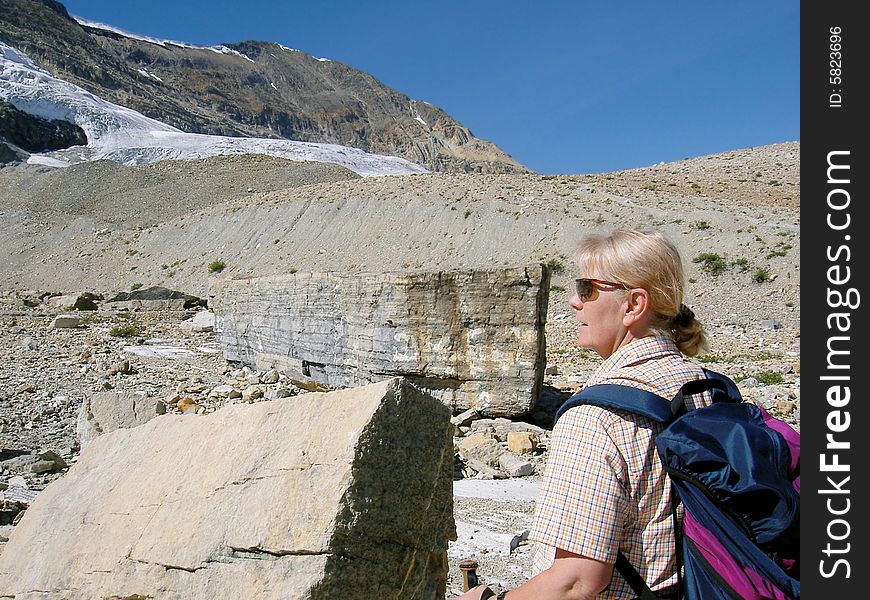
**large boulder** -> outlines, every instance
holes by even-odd
[[[473,407],[486,416],[522,416],[534,406],[540,391],[545,363],[545,325],[550,272],[544,264],[530,267],[432,272],[414,271],[371,274],[303,273],[273,277],[217,279],[210,282],[209,305],[216,315],[215,334],[228,360],[243,362],[261,369],[294,369],[334,388],[361,385],[395,376],[407,377],[459,413]]]
[[[0,598],[158,598],[165,600],[228,598],[365,599],[399,598],[444,599],[447,543],[456,536],[452,512],[452,446],[447,408],[403,379],[394,379],[365,387],[258,403],[231,405],[207,416],[162,415],[135,429],[120,429],[94,439],[67,474],[40,493],[17,526],[0,558]]]
[[[106,301],[104,308],[115,310],[188,310],[198,308],[204,308],[206,304],[205,300],[178,290],[173,290],[160,286],[152,286],[147,288],[126,292],[120,292]]]

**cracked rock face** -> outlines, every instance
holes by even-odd
[[[549,269],[543,265],[488,270],[414,271],[345,275],[328,272],[298,273],[294,275],[213,281],[210,304],[215,314],[217,337],[228,360],[243,362],[263,369],[286,368],[302,372],[331,387],[346,387],[376,382],[395,376],[405,376],[458,413],[472,407],[485,416],[519,416],[528,412],[537,400],[543,378],[545,341],[544,334],[549,286]]]
[[[105,598],[333,598],[353,589],[352,598],[444,598],[447,542],[456,537],[452,513],[452,450],[448,408],[404,380],[394,379],[364,387],[246,405],[233,405],[206,416],[162,415],[135,429],[112,431],[93,440],[67,475],[48,486],[26,512],[0,558],[0,597]]]

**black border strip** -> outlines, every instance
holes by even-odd
[[[870,220],[865,209],[869,172],[866,148],[866,112],[870,111],[866,87],[869,24],[858,15],[861,2],[804,2],[801,6],[801,260],[801,441],[802,461],[801,585],[804,598],[857,598],[866,596],[864,581],[870,542],[862,517],[867,504],[867,450],[868,404],[861,376],[867,356],[867,314],[870,297],[858,299],[867,289],[867,241],[870,236]],[[821,461],[848,466],[849,471],[825,471]],[[828,433],[841,447],[828,449]],[[846,387],[852,396],[845,402]],[[830,173],[830,162],[838,166]]]

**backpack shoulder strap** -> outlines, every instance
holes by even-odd
[[[725,392],[730,400],[731,401],[742,401],[742,397],[738,387],[734,381],[725,375],[709,369],[703,368],[703,372],[708,379],[716,380],[722,382],[725,386]]]
[[[654,393],[628,386],[616,384],[599,384],[585,388],[572,396],[560,407],[556,414],[554,422],[558,420],[566,411],[577,406],[588,404],[610,409],[619,409],[650,418],[661,423],[669,423],[672,419],[670,401]]]

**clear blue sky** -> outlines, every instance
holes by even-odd
[[[753,146],[799,140],[799,3],[793,0],[710,2],[694,0],[600,2],[534,2],[506,0],[373,1],[161,0],[122,3],[117,0],[69,0],[63,3],[72,14],[144,35],[204,45],[250,40],[274,41],[319,57],[330,58],[368,72],[405,95],[437,105],[470,129],[475,136],[492,141],[525,166],[542,173],[593,173],[636,167]]]

